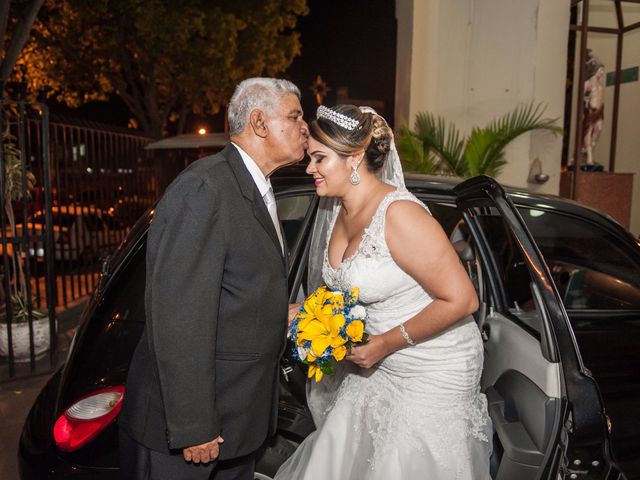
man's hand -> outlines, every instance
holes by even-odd
[[[186,462],[192,462],[196,464],[201,463],[208,463],[216,460],[219,455],[219,444],[223,443],[224,439],[220,436],[209,442],[199,445],[188,447],[183,449],[183,456]]]

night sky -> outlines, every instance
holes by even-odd
[[[308,0],[310,11],[309,15],[300,19],[298,29],[301,33],[302,55],[295,59],[285,75],[300,87],[303,97],[303,107],[307,118],[315,113],[316,105],[309,87],[319,73],[330,89],[324,103],[330,106],[335,104],[336,88],[347,86],[350,98],[382,100],[385,104],[385,115],[391,125],[394,101],[396,41],[395,0]]]
[[[393,125],[396,43],[395,0],[308,0],[310,14],[299,19],[297,30],[301,33],[302,53],[282,76],[291,80],[300,88],[303,98],[302,102],[306,118],[311,119],[315,113],[316,105],[310,86],[319,73],[330,89],[323,103],[330,106],[336,104],[336,90],[340,87],[347,87],[350,98],[365,100],[370,99],[384,102],[385,116]],[[131,115],[120,99],[114,98],[108,102],[93,102],[78,109],[71,109],[51,103],[51,112],[119,126],[126,126]],[[191,118],[187,125],[187,134],[192,132],[205,125],[209,131],[221,131],[224,125],[222,115],[207,118]]]

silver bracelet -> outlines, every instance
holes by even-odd
[[[401,323],[399,326],[400,331],[403,337],[407,344],[411,346],[415,346],[416,344],[407,332],[404,326],[404,323]]]

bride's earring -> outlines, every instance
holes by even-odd
[[[353,185],[357,185],[359,184],[361,179],[360,176],[357,171],[356,166],[352,167],[352,172],[350,176],[350,183]]]
[[[357,170],[360,164],[360,161],[357,165],[353,165],[352,168],[352,172],[350,176],[350,183],[355,186],[359,184],[361,180],[361,178]]]

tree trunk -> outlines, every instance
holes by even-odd
[[[29,34],[44,0],[31,0],[27,9],[27,13],[18,23],[7,48],[5,55],[0,66],[0,82],[6,83],[21,52],[29,37]],[[8,8],[9,0],[2,0],[4,9],[8,12]],[[4,14],[5,10],[0,11]]]
[[[190,111],[185,101],[180,109],[177,126],[176,130],[176,134],[179,135],[183,133],[185,129],[187,121]]]
[[[19,296],[20,292],[26,294],[26,281],[19,255],[20,252],[16,249],[14,249],[11,258],[11,264],[16,275],[16,279],[11,294],[13,296]],[[16,230],[15,217],[10,196],[8,200],[5,197],[5,210],[10,227],[12,238],[16,239]],[[25,228],[28,228],[26,222],[24,222],[23,229],[23,235]],[[5,272],[7,275],[9,272]]]
[[[0,43],[0,59],[3,59],[5,55],[5,44],[4,40],[6,37],[6,32],[8,24],[10,7],[10,0],[5,0],[0,2],[0,39],[2,40]]]

